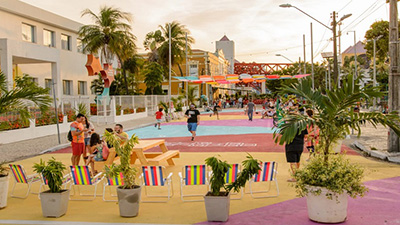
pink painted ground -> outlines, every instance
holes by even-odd
[[[394,225],[400,224],[400,198],[399,189],[400,177],[365,182],[370,191],[364,197],[355,199],[349,198],[347,221],[340,224],[347,225]],[[311,225],[318,224],[308,219],[307,207],[305,198],[299,198],[275,204],[236,214],[230,216],[228,221],[223,223],[213,222],[203,222],[198,224],[212,224],[241,225],[243,224],[250,225],[269,224],[274,225]]]

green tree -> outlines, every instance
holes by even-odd
[[[195,42],[193,37],[190,36],[190,31],[183,25],[176,21],[171,22],[173,23],[166,23],[165,26],[159,26],[160,30],[153,32],[148,33],[144,42],[144,45],[147,50],[151,50],[150,58],[156,61],[160,64],[167,68],[169,64],[169,28],[171,25],[171,62],[172,66],[177,64],[180,70],[181,77],[183,74],[180,64],[185,58],[186,42],[186,33],[188,34],[187,38],[188,52],[191,48],[191,44]]]
[[[102,60],[110,65],[115,55],[117,56],[122,66],[125,83],[125,90],[127,95],[128,93],[127,80],[125,71],[123,64],[135,53],[136,49],[135,41],[136,37],[131,32],[131,25],[129,24],[132,20],[131,13],[123,12],[118,9],[106,6],[100,8],[99,15],[97,15],[87,8],[82,12],[82,16],[88,15],[92,17],[94,24],[82,26],[79,30],[79,37],[82,38],[82,42],[84,45],[84,52],[88,52],[94,54],[101,53]]]
[[[163,81],[163,77],[164,71],[162,66],[156,62],[150,62],[145,68],[144,72],[145,78],[144,83],[145,81],[146,86],[151,90],[151,94],[153,95],[154,88],[161,85]]]
[[[185,97],[186,97],[190,105],[192,103],[194,104],[196,100],[196,96],[195,93],[197,92],[198,88],[198,86],[189,86],[188,89],[187,97],[185,92]]]
[[[32,80],[29,76],[25,75],[21,78],[16,80],[16,87],[10,90],[7,89],[7,82],[6,77],[4,73],[0,71],[0,114],[1,114],[13,111],[18,111],[23,119],[25,120],[31,116],[29,112],[28,107],[32,106],[36,106],[43,112],[48,110],[52,100],[49,95],[49,90],[38,86]]]
[[[98,95],[102,94],[102,93],[104,89],[104,83],[102,79],[100,74],[99,74],[97,79],[93,80],[90,87],[93,91],[94,89],[95,94]]]
[[[355,63],[354,56],[349,56],[351,57],[346,56],[343,63],[342,70],[344,74],[350,74],[354,76],[356,75],[354,73],[355,69]],[[359,57],[358,55],[357,60],[357,74],[360,75],[361,73],[362,68],[365,67],[366,61],[363,57]]]

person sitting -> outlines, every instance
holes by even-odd
[[[124,145],[129,138],[129,135],[125,132],[123,130],[123,125],[119,124],[116,124],[114,128],[114,133],[120,140],[120,144],[121,146]]]
[[[108,150],[108,148],[106,144],[102,139],[101,141],[100,135],[96,133],[93,133],[90,140],[90,144],[89,151],[90,155],[88,157],[88,161],[87,159],[86,165],[90,165],[92,171],[91,171],[93,176],[94,175],[99,171],[95,171],[94,168],[94,162],[97,161],[104,161],[108,158],[105,158],[106,154],[102,154],[107,152],[104,152]]]

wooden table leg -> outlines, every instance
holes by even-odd
[[[164,153],[168,151],[168,149],[165,144],[166,143],[163,143],[159,145],[161,150],[162,150],[163,154]]]

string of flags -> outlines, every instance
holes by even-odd
[[[245,83],[260,82],[264,82],[268,80],[291,79],[300,79],[309,76],[310,74],[287,75],[272,75],[254,74],[256,75],[242,74],[239,75],[235,74],[230,74],[226,75],[222,75],[212,76],[208,75],[194,76],[190,76],[182,77],[174,76],[173,78],[177,79],[184,82],[196,83],[219,84],[233,84],[241,82]]]

